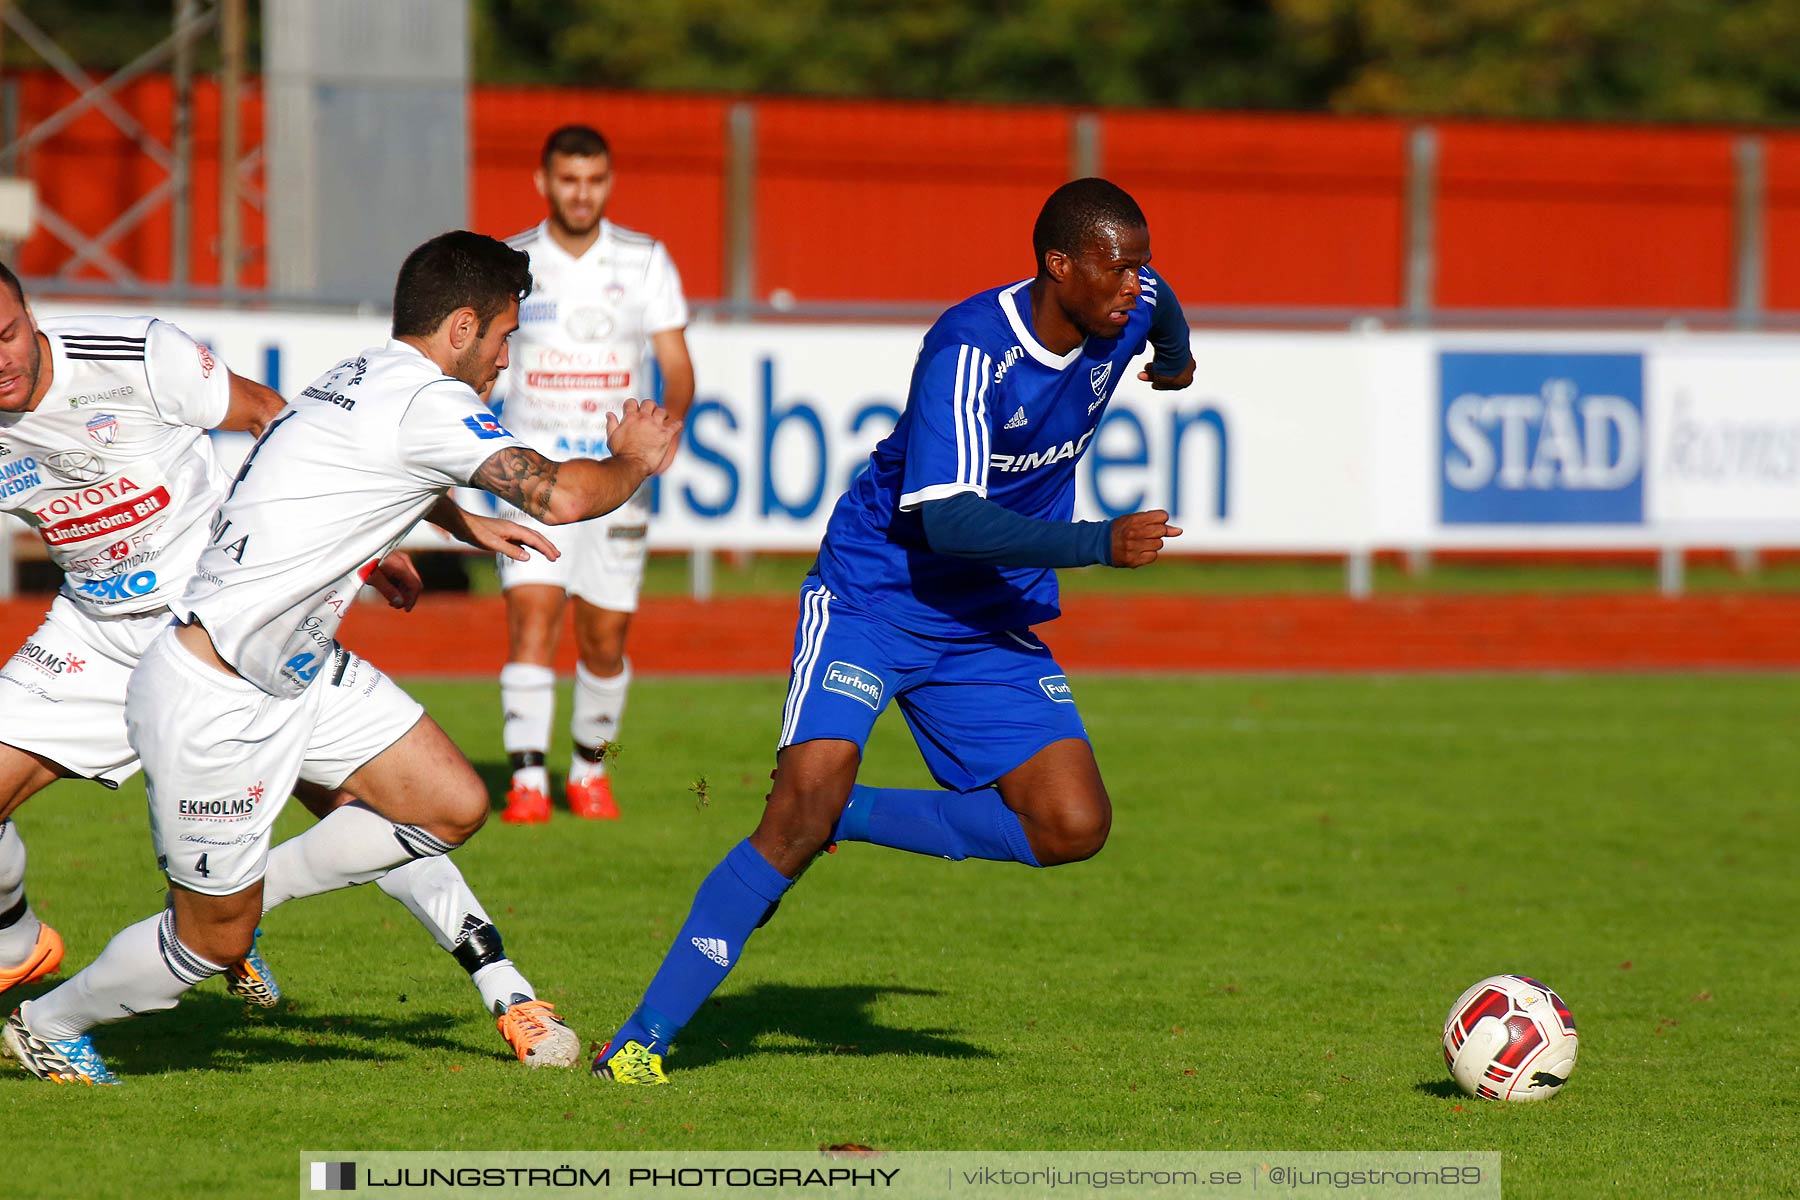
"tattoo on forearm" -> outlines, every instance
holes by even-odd
[[[527,448],[513,447],[495,453],[482,464],[471,479],[471,485],[489,492],[535,518],[542,519],[549,511],[560,465]]]

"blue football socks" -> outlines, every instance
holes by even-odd
[[[774,868],[747,839],[733,848],[700,885],[688,916],[643,997],[643,1002],[610,1042],[615,1049],[634,1039],[662,1054],[705,1000],[719,987],[742,952],[745,942],[793,882]]]
[[[938,790],[883,788],[855,785],[832,837],[838,841],[865,842],[957,861],[973,858],[1038,865],[1017,815],[1004,804],[997,789],[986,788],[967,793]]]

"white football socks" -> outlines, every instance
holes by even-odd
[[[172,909],[127,927],[113,938],[93,963],[51,992],[23,1006],[23,1020],[32,1033],[49,1040],[65,1040],[81,1036],[93,1027],[143,1013],[173,1008],[192,986],[226,969],[193,953],[175,937]]]
[[[569,777],[572,783],[606,774],[605,763],[590,761],[579,752],[581,747],[602,747],[616,738],[624,709],[632,673],[628,658],[617,676],[603,677],[592,674],[577,662],[571,721],[571,731],[576,749],[572,756]]]
[[[443,856],[432,856],[399,866],[376,881],[383,892],[401,903],[432,936],[442,950],[454,954],[467,942],[471,933],[493,923],[455,865]],[[470,975],[482,998],[484,1008],[493,1013],[497,1001],[503,1010],[516,994],[535,999],[535,990],[509,959],[502,957],[478,967]]]
[[[500,674],[501,695],[503,710],[503,747],[508,754],[534,753],[540,756],[539,763],[514,770],[512,786],[531,789],[549,795],[549,779],[541,758],[548,746],[555,705],[555,673],[550,667],[514,662],[505,665]]]
[[[13,966],[23,963],[35,947],[41,924],[25,898],[24,883],[27,855],[23,841],[14,823],[0,821],[0,923],[0,965]]]
[[[282,842],[271,851],[264,880],[263,908],[265,913],[285,901],[369,882],[416,857],[440,854],[451,848],[414,826],[399,826],[359,803],[340,805],[306,832]]]
[[[536,999],[535,992],[530,983],[508,958],[479,969],[471,978],[480,993],[484,1009],[497,1017],[516,1002]]]

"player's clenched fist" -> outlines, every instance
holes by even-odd
[[[1168,523],[1169,513],[1161,509],[1130,514],[1117,518],[1111,522],[1111,565],[1115,567],[1135,568],[1150,564],[1156,560],[1165,540],[1179,536],[1183,530]]]
[[[608,448],[615,457],[637,460],[649,474],[659,473],[669,465],[677,449],[682,422],[669,416],[666,411],[651,400],[626,399],[623,404],[621,415],[607,414]]]

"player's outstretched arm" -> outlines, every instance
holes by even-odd
[[[1026,517],[969,491],[922,504],[919,510],[927,541],[933,552],[997,565],[1060,568],[1100,565],[1137,568],[1155,560],[1165,539],[1180,535],[1182,530],[1167,524],[1168,513],[1161,511],[1131,514],[1109,522],[1057,521]]]
[[[1057,521],[1024,516],[969,491],[922,503],[918,509],[928,545],[936,553],[997,565],[1058,568],[1108,564],[1112,534],[1108,522]]]
[[[245,378],[234,373],[229,374],[229,402],[225,416],[216,428],[226,431],[243,431],[259,437],[264,429],[287,404],[280,394],[262,384]]]
[[[519,561],[528,560],[532,549],[547,559],[553,561],[560,557],[560,553],[552,543],[537,531],[509,520],[472,513],[461,507],[446,493],[425,516],[426,520],[457,540],[477,549],[495,552]]]
[[[470,480],[470,485],[488,491],[545,524],[560,525],[603,515],[624,504],[649,475],[674,452],[681,425],[651,401],[626,400],[622,416],[607,415],[608,445],[612,456],[604,460],[579,459],[557,462],[523,446],[507,447],[483,462]]]

